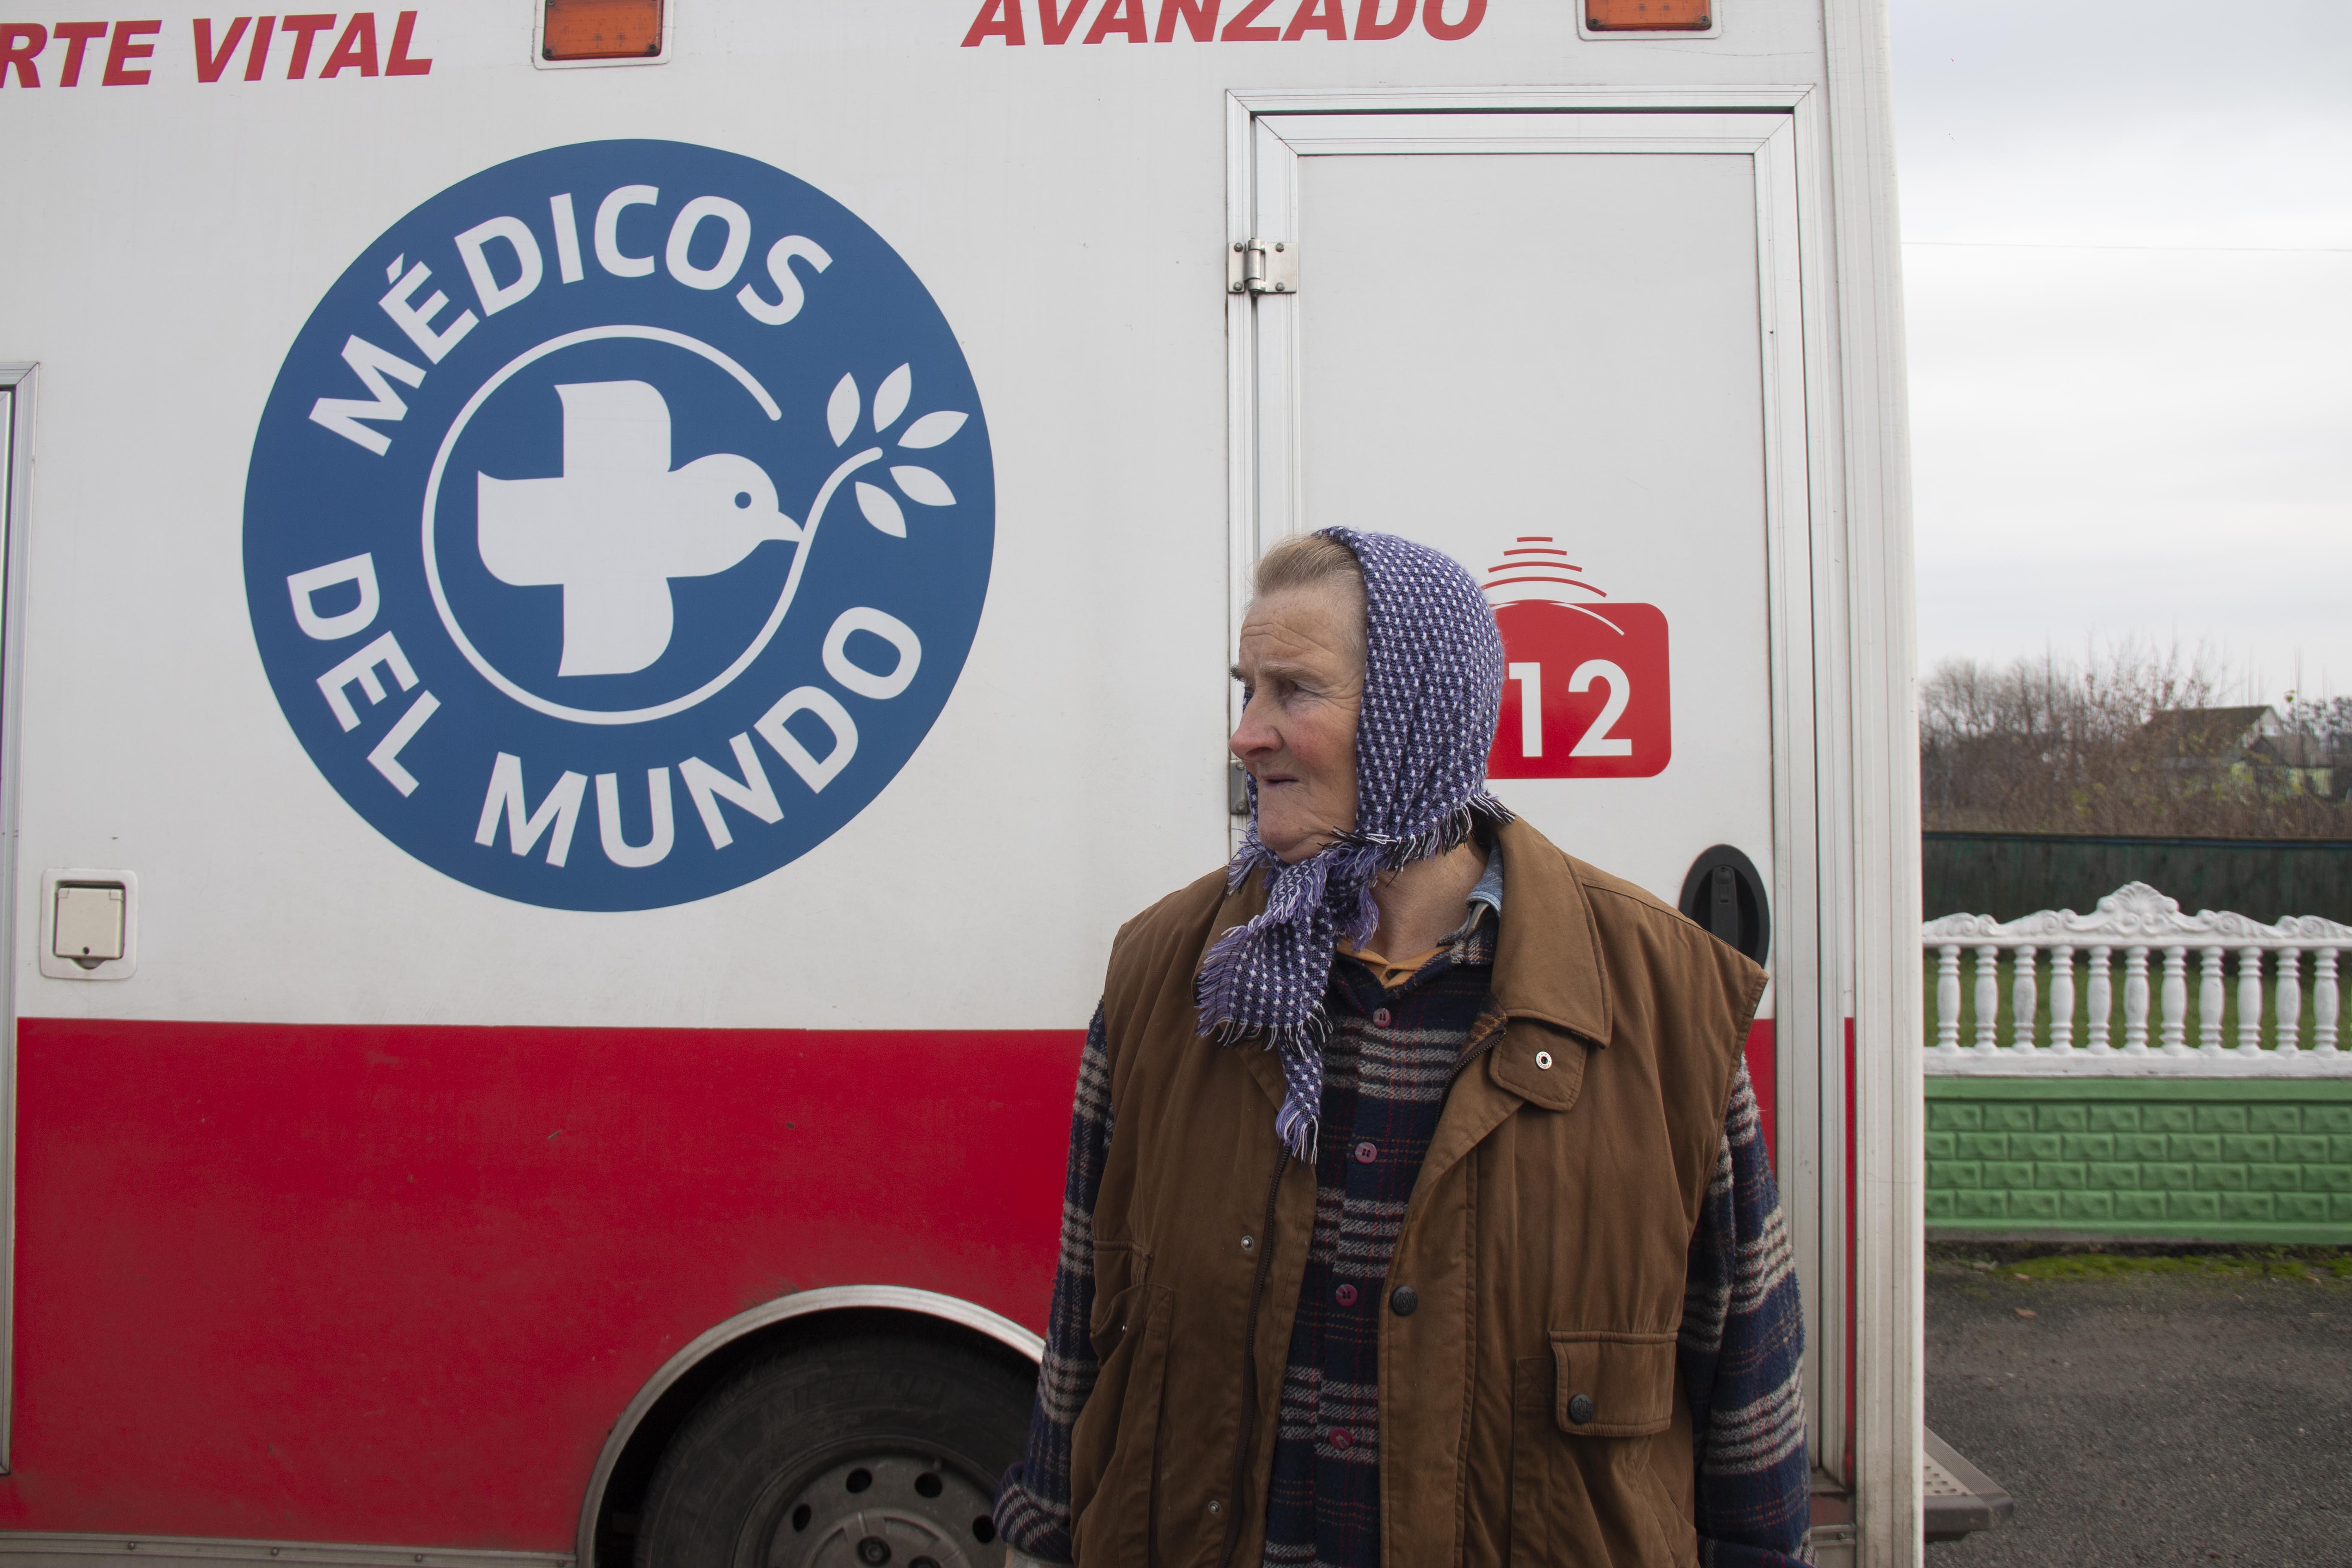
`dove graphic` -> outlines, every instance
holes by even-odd
[[[767,540],[800,542],[803,527],[779,510],[774,484],[758,463],[739,455],[717,452],[671,468],[671,415],[658,389],[645,382],[629,380],[556,385],[563,411],[562,476],[506,480],[477,473],[479,556],[490,574],[510,585],[563,587],[563,640],[559,676],[618,675],[646,669],[668,648],[675,621],[669,580],[726,573]]]

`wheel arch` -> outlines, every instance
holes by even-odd
[[[627,1568],[625,1563],[605,1560],[608,1505],[618,1488],[641,1490],[673,1433],[701,1396],[740,1364],[845,1321],[863,1321],[877,1328],[898,1327],[961,1342],[981,1353],[1036,1365],[1043,1354],[1041,1337],[996,1312],[953,1296],[898,1286],[847,1286],[819,1289],[776,1299],[715,1325],[684,1346],[648,1379],[617,1418],[599,1455],[583,1501],[576,1542],[577,1568]]]

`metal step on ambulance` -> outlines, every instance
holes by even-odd
[[[1949,1542],[2009,1522],[2014,1511],[2014,1501],[2008,1491],[1930,1430],[1922,1429],[1925,1540],[1930,1542]]]
[[[1922,1520],[1924,1542],[1930,1544],[1956,1542],[2009,1522],[2015,1509],[2011,1494],[1929,1429],[1922,1428]],[[1853,1492],[1843,1481],[1819,1469],[1815,1470],[1811,1541],[1820,1568],[1849,1568],[1856,1562]]]

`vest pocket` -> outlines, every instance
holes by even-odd
[[[1673,1416],[1675,1336],[1555,1331],[1549,1354],[1514,1362],[1507,1563],[1514,1568],[1664,1568],[1694,1562],[1690,1526],[1653,1471],[1654,1444],[1640,1440],[1667,1431]]]
[[[1095,1339],[1102,1369],[1079,1420],[1073,1445],[1074,1547],[1080,1563],[1139,1564],[1148,1562],[1152,1531],[1155,1458],[1158,1451],[1172,1307],[1171,1290],[1139,1282],[1118,1293],[1108,1305],[1098,1296]]]
[[[1550,1338],[1556,1373],[1555,1419],[1560,1431],[1580,1437],[1643,1436],[1665,1431],[1674,1415],[1675,1334],[1639,1334],[1600,1331],[1552,1331]]]

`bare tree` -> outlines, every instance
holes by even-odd
[[[2222,694],[2240,685],[2224,665],[2204,653],[2126,643],[2090,649],[2079,662],[2050,655],[1998,667],[1964,659],[1945,661],[1924,679],[1920,688],[1923,813],[1927,827],[1944,830],[2265,837],[2352,837],[2352,814],[2318,782],[2352,768],[2352,701],[2287,700],[2284,716],[2261,704],[2222,705]]]
[[[2352,697],[2315,698],[2290,689],[2282,703],[2284,722],[2288,732],[2309,739],[2320,752],[2330,757],[2342,757],[2352,766]]]

